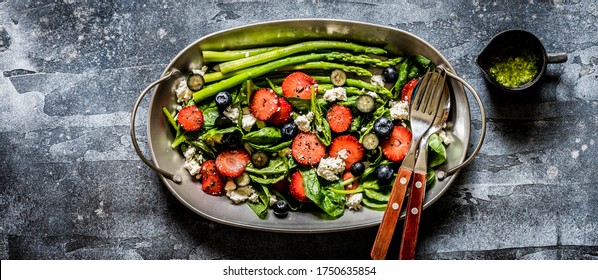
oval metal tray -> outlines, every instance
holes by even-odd
[[[277,218],[270,212],[266,219],[260,219],[245,204],[235,205],[225,196],[218,197],[205,194],[196,180],[195,182],[183,167],[184,159],[180,152],[169,147],[173,136],[163,115],[162,106],[173,110],[177,106],[173,90],[179,79],[170,79],[158,85],[151,99],[149,107],[147,132],[150,150],[154,163],[159,167],[182,177],[182,182],[178,184],[160,175],[165,185],[180,202],[199,215],[217,222],[234,226],[259,230],[282,232],[329,232],[355,229],[379,225],[383,212],[369,209],[365,207],[358,211],[346,210],[343,216],[335,220],[324,219],[313,212],[293,212],[284,219]],[[408,32],[394,28],[361,22],[320,19],[300,19],[259,23],[226,30],[207,35],[191,44],[174,57],[171,62],[165,69],[163,75],[174,69],[187,73],[203,64],[200,55],[202,50],[219,50],[251,48],[274,44],[281,45],[317,39],[343,40],[382,47],[395,55],[409,55],[422,54],[429,58],[437,65],[442,65],[450,71],[454,72],[450,64],[438,50],[420,38]],[[447,163],[439,168],[446,171],[459,165],[465,160],[470,134],[470,108],[462,84],[450,79],[451,99],[453,103],[446,129],[454,136],[455,142],[447,147]],[[436,201],[446,191],[457,175],[458,170],[428,189],[424,203],[424,209]]]

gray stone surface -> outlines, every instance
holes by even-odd
[[[199,37],[219,30],[262,21],[291,18],[340,18],[376,23],[408,30],[431,43],[450,60],[457,71],[481,93],[488,115],[487,139],[477,159],[461,173],[450,191],[424,213],[417,257],[427,259],[598,259],[598,177],[596,170],[598,151],[598,5],[593,0],[486,1],[236,1],[124,1],[11,1],[0,1],[0,239],[0,259],[367,259],[377,228],[322,234],[283,234],[252,231],[217,224],[200,217],[185,208],[165,189],[155,172],[144,165],[133,151],[128,132],[130,110],[139,92],[158,76],[177,52]],[[507,28],[525,28],[538,35],[549,51],[567,51],[570,61],[550,67],[539,89],[529,95],[504,97],[490,92],[473,60],[493,35]],[[146,147],[145,124],[148,100],[141,105],[137,129],[142,147]],[[479,120],[479,110],[472,105],[473,120]],[[480,131],[480,121],[473,121],[474,132]],[[396,258],[396,248],[389,255]]]

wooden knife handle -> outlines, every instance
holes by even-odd
[[[408,184],[411,177],[412,171],[401,167],[395,180],[392,188],[388,204],[383,216],[372,250],[370,255],[373,260],[381,260],[385,259],[390,245],[401,210],[402,205],[404,200]]]
[[[423,201],[425,196],[426,180],[426,173],[422,174],[416,172],[413,177],[409,194],[409,197],[406,208],[406,216],[405,221],[399,254],[399,259],[404,260],[412,260],[415,258],[417,238],[418,238],[418,232],[422,209]]]

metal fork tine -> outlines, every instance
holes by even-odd
[[[441,98],[443,94],[442,93],[445,83],[445,76],[441,73],[437,73],[437,74],[434,81],[432,90],[430,90],[430,95],[432,95],[429,100],[425,111],[426,113],[431,115],[435,115],[439,104],[440,98]]]
[[[425,90],[422,102],[419,107],[419,110],[424,113],[428,114],[429,109],[431,104],[429,103],[432,101],[433,97],[433,93],[434,93],[438,77],[437,78],[438,74],[436,72],[432,72],[431,74],[430,72],[430,80],[426,89]]]
[[[430,77],[429,72],[425,74],[420,82],[420,86],[419,84],[418,89],[415,93],[414,99],[412,100],[411,111],[415,110],[420,106],[423,94],[427,91],[425,90],[428,86]]]

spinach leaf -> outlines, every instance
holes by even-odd
[[[300,170],[300,171],[305,189],[306,196],[316,204],[321,209],[327,214],[335,218],[341,216],[344,212],[345,195],[336,193],[329,189],[335,189],[340,190],[344,189],[338,181],[332,182],[328,181],[321,183],[318,179],[315,169],[309,168],[310,169]]]
[[[280,129],[273,127],[265,127],[255,131],[248,133],[243,136],[243,140],[249,143],[260,145],[265,145],[277,143],[282,137]]]
[[[251,208],[258,217],[262,219],[266,218],[268,212],[269,206],[269,202],[270,196],[268,188],[264,186],[258,184],[257,186],[254,186],[254,189],[259,198],[257,202],[247,201],[247,205]]]
[[[205,142],[207,144],[211,146],[213,146],[217,143],[221,143],[222,138],[224,134],[233,133],[231,132],[238,131],[242,134],[242,130],[240,128],[236,126],[226,128],[222,129],[213,128],[204,133],[201,137],[201,140]]]
[[[436,134],[432,134],[428,140],[428,167],[433,168],[442,164],[446,161],[446,150],[444,146],[440,137]]]
[[[315,133],[317,137],[324,145],[329,146],[331,143],[332,138],[331,134],[332,134],[330,127],[322,112],[322,108],[316,101],[316,96],[312,86],[311,99],[311,109],[314,114],[314,119],[313,121],[315,129]]]
[[[193,146],[201,150],[203,155],[207,158],[210,159],[214,159],[216,158],[216,154],[215,151],[210,148],[204,141],[197,139],[198,140],[187,141],[188,144]]]
[[[426,183],[426,188],[428,189],[432,187],[435,184],[436,180],[435,172],[433,169],[429,169],[427,170]]]
[[[211,129],[215,127],[215,122],[218,117],[220,114],[218,108],[214,106],[215,107],[209,107],[202,111],[204,119],[204,128],[207,130]]]
[[[274,157],[270,159],[268,166],[259,169],[254,167],[250,161],[245,169],[248,173],[258,175],[269,175],[286,174],[288,171],[287,162],[281,157]]]
[[[250,146],[255,149],[258,150],[266,152],[277,152],[281,150],[291,146],[293,141],[294,140],[289,140],[291,141],[284,142],[274,145],[259,145],[248,142],[249,146]]]
[[[387,203],[385,202],[380,202],[375,200],[369,199],[370,198],[364,196],[362,200],[362,203],[367,207],[374,210],[380,211],[384,211],[386,208]]]
[[[250,174],[249,176],[253,182],[263,185],[270,185],[275,184],[282,180],[286,177],[286,174],[283,174],[279,176],[275,177],[267,177],[265,178],[263,177]]]

